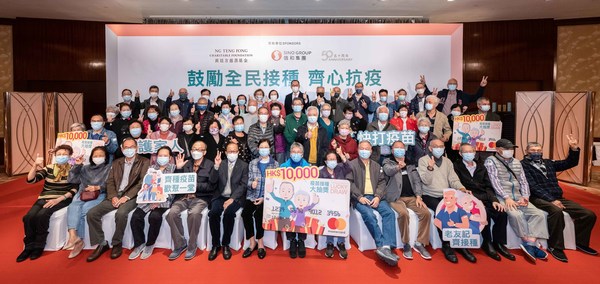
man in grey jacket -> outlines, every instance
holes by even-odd
[[[419,219],[418,226],[418,234],[417,239],[414,245],[414,250],[418,253],[425,259],[431,259],[431,256],[425,248],[429,243],[429,237],[431,218],[431,214],[422,199],[422,193],[421,180],[419,174],[415,165],[407,165],[405,159],[406,151],[406,147],[404,143],[400,141],[396,141],[392,146],[392,150],[393,158],[384,159],[383,170],[385,174],[389,178],[386,189],[386,194],[385,198],[393,209],[398,213],[398,223],[404,246],[403,249],[403,256],[407,259],[412,259],[412,249],[409,240],[409,213],[407,208],[415,212]]]

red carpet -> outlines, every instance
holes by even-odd
[[[128,249],[119,260],[111,260],[108,253],[94,263],[86,263],[85,259],[91,251],[85,251],[75,260],[67,260],[68,251],[46,252],[39,260],[16,263],[15,259],[22,249],[23,228],[21,219],[34,201],[40,190],[41,184],[30,186],[21,179],[0,185],[0,226],[3,230],[0,248],[0,270],[2,283],[75,283],[84,281],[88,283],[184,283],[189,281],[219,283],[254,283],[277,279],[283,283],[324,283],[350,283],[363,282],[378,283],[396,281],[417,281],[424,283],[456,282],[467,283],[537,283],[590,281],[591,273],[600,266],[600,257],[589,256],[577,251],[566,250],[570,263],[562,263],[549,256],[549,260],[533,264],[526,261],[520,251],[514,250],[518,260],[513,262],[503,259],[500,263],[492,260],[479,250],[473,251],[479,261],[475,264],[468,263],[459,254],[459,264],[452,264],[446,261],[439,250],[433,251],[433,260],[427,262],[416,255],[413,261],[401,259],[397,268],[391,268],[378,261],[373,251],[359,252],[355,246],[350,250],[348,260],[326,259],[322,251],[308,250],[307,258],[291,260],[281,246],[275,251],[267,250],[267,257],[261,261],[254,255],[248,259],[241,259],[241,252],[234,252],[231,261],[224,261],[221,255],[213,263],[207,260],[208,252],[201,252],[193,261],[184,261],[183,257],[173,262],[167,260],[168,250],[157,249],[149,260],[127,261]],[[565,195],[600,215],[600,197],[569,187]],[[596,228],[592,237],[592,247],[600,250],[600,230]]]

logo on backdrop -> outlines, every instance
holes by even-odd
[[[331,50],[323,50],[321,53],[321,61],[352,61],[353,59],[348,53],[340,52],[335,52]]]
[[[274,61],[278,61],[282,58],[282,54],[281,51],[277,50],[275,50],[271,53],[271,57]]]

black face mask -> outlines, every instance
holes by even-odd
[[[317,92],[317,96],[322,97],[324,97],[324,93],[323,92],[319,92],[318,94]]]
[[[340,93],[334,93],[334,97],[336,98],[339,97]]]

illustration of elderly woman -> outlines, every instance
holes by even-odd
[[[306,232],[306,213],[316,206],[319,202],[319,197],[314,193],[312,198],[313,202],[311,204],[311,199],[309,193],[305,191],[298,191],[294,197],[294,202],[295,208],[292,212],[292,217],[295,221],[295,232]]]

